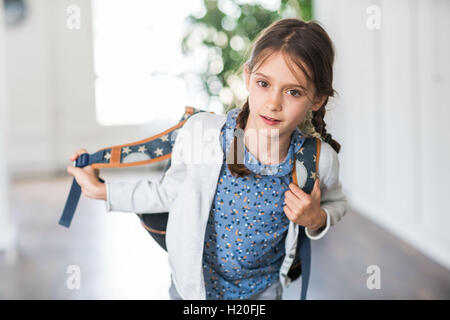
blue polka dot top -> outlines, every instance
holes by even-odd
[[[245,148],[244,164],[252,173],[245,177],[234,177],[229,170],[225,159],[231,144],[236,123],[236,119],[240,109],[233,109],[228,112],[226,122],[221,131],[221,140],[224,153],[223,163],[219,177],[216,192],[208,220],[205,233],[203,259],[203,270],[206,292],[206,299],[248,299],[264,290],[279,280],[279,272],[285,253],[285,237],[290,223],[283,210],[284,202],[284,193],[289,189],[289,185],[292,181],[292,172],[295,155],[305,140],[300,130],[296,128],[293,132],[287,157],[281,163],[274,165],[266,165],[261,163]]]

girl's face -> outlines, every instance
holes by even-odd
[[[291,72],[281,52],[275,52],[266,59],[261,66],[251,73],[247,65],[245,65],[245,80],[247,89],[249,92],[249,104],[250,112],[245,130],[250,128],[255,129],[258,135],[274,138],[278,135],[278,139],[288,139],[293,131],[304,119],[308,110],[318,110],[326,98],[325,96],[320,99],[316,99],[315,104],[312,103],[315,93],[313,85],[306,77],[302,70],[292,63],[291,66],[295,71],[299,80]],[[280,120],[273,124],[267,121],[262,117],[267,117]]]

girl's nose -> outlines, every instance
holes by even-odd
[[[270,102],[272,103],[267,103],[266,106],[267,110],[272,114],[276,113],[277,111],[281,111],[282,108],[280,103],[274,102]]]
[[[266,104],[267,109],[270,111],[280,111],[282,108],[282,98],[281,94],[275,91],[273,91],[270,95],[268,100]]]

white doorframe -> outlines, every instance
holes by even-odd
[[[7,149],[6,145],[8,141],[6,137],[7,133],[7,95],[6,83],[7,79],[6,68],[7,68],[5,52],[6,42],[5,38],[4,17],[3,4],[0,8],[0,70],[2,70],[0,73],[0,156],[0,183],[0,250],[6,253],[6,259],[10,262],[14,262],[16,257],[15,234],[15,229],[11,221],[9,207],[9,195],[10,177],[7,169],[6,156]]]

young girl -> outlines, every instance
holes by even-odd
[[[324,118],[327,99],[335,93],[332,87],[334,51],[332,43],[327,34],[319,24],[295,19],[283,19],[274,23],[262,31],[253,46],[250,59],[244,66],[245,81],[249,96],[242,108],[230,110],[225,116],[202,112],[192,115],[178,132],[172,152],[171,165],[160,181],[112,182],[99,183],[98,171],[89,166],[84,168],[68,167],[68,172],[76,178],[85,196],[105,200],[106,210],[139,213],[169,212],[166,239],[172,282],[169,292],[172,299],[279,299],[291,280],[286,274],[293,263],[299,226],[304,226],[309,239],[319,239],[346,213],[347,201],[340,187],[338,155],[340,145],[326,132]],[[307,194],[291,181],[296,152],[302,152],[302,145],[307,134],[322,138],[316,183],[311,194]],[[244,144],[241,161],[237,161],[236,152],[239,141]],[[72,161],[87,150],[81,149],[72,156]],[[243,136],[234,133],[243,129]]]

